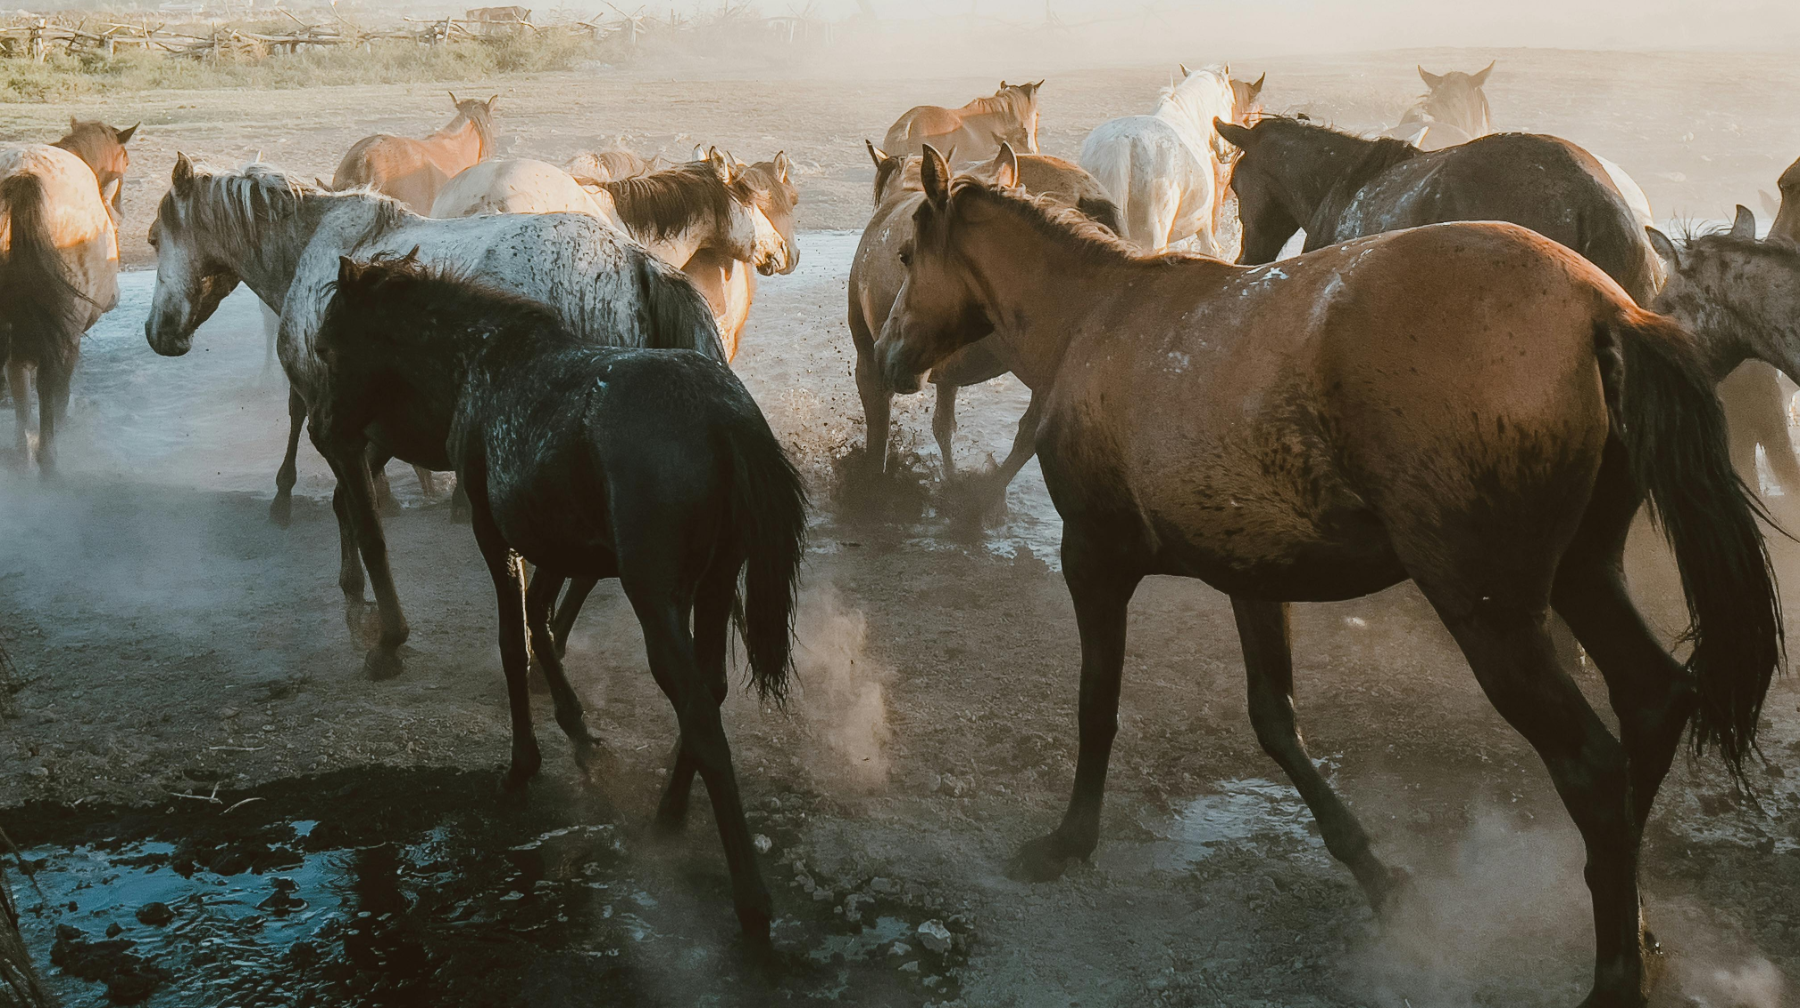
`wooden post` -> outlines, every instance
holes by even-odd
[[[30,27],[28,42],[28,56],[35,62],[43,62],[46,55],[44,33],[48,21],[41,19]]]

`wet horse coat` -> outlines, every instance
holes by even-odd
[[[1390,904],[1402,879],[1372,853],[1370,837],[1306,754],[1295,721],[1287,602],[1354,598],[1411,578],[1454,636],[1491,702],[1538,751],[1587,847],[1595,942],[1592,1005],[1643,1007],[1654,979],[1640,909],[1637,866],[1649,808],[1690,722],[1700,746],[1717,745],[1733,769],[1752,751],[1763,701],[1781,657],[1781,616],[1753,506],[1728,465],[1723,419],[1691,335],[1634,304],[1611,279],[1565,247],[1510,223],[1451,223],[1392,232],[1327,247],[1278,264],[1245,268],[1202,257],[1143,257],[1067,212],[967,180],[951,186],[949,167],[928,151],[906,283],[875,351],[895,388],[917,388],[917,375],[989,329],[1015,353],[1015,374],[1048,396],[1037,440],[1043,472],[1064,527],[1061,556],[1081,638],[1080,743],[1073,795],[1060,827],[1021,849],[1018,870],[1045,879],[1095,849],[1124,663],[1128,605],[1141,579],[1153,573],[1196,578],[1231,595],[1244,652],[1254,729],[1314,812],[1329,851],[1346,864],[1378,910]],[[1666,525],[1688,595],[1695,645],[1685,668],[1668,654],[1633,606],[1620,573],[1625,536],[1646,493]],[[1605,678],[1622,730],[1614,736],[1558,662],[1548,630],[1551,606],[1573,627]]]

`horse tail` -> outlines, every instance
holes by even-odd
[[[751,680],[761,696],[779,702],[786,697],[792,664],[792,631],[799,570],[805,551],[807,496],[798,471],[747,392],[726,436],[731,465],[730,518],[731,554],[746,557],[737,626],[746,646]]]
[[[10,246],[0,257],[0,301],[5,313],[0,322],[0,339],[11,337],[0,358],[31,363],[54,373],[66,374],[73,366],[82,333],[79,305],[91,301],[71,280],[51,227],[48,197],[41,176],[22,172],[0,181],[0,211],[10,222]]]
[[[725,364],[727,357],[712,309],[685,273],[660,261],[646,252],[640,252],[636,268],[640,310],[639,329],[642,347],[662,349],[688,349],[697,351]]]
[[[1710,372],[1701,362],[1691,335],[1670,319],[1638,308],[1621,306],[1620,316],[1595,334],[1603,388],[1612,425],[1624,443],[1634,479],[1676,557],[1690,619],[1685,638],[1694,644],[1686,665],[1699,696],[1689,721],[1696,754],[1716,746],[1733,773],[1741,775],[1744,758],[1754,750],[1759,715],[1774,672],[1785,657],[1780,603],[1764,539],[1756,521],[1763,512],[1730,464],[1725,421]]]

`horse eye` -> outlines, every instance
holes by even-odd
[[[903,266],[910,267],[912,260],[912,253],[908,250],[902,250],[899,254],[899,259]]]

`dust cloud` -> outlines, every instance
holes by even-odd
[[[801,595],[796,622],[796,674],[800,687],[795,708],[814,735],[823,741],[828,753],[812,758],[810,770],[824,782],[841,787],[846,784],[861,792],[884,790],[891,766],[887,748],[891,735],[885,689],[894,672],[870,657],[867,650],[868,626],[864,612],[847,604],[835,587],[828,583],[808,587]]]

